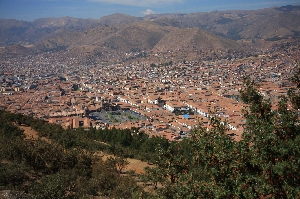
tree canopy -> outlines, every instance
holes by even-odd
[[[246,122],[242,136],[242,140],[238,142],[234,141],[226,134],[227,130],[226,121],[222,123],[219,117],[211,117],[211,122],[212,128],[208,129],[204,128],[200,125],[194,131],[191,138],[182,142],[171,144],[167,150],[159,148],[159,160],[156,168],[147,170],[145,179],[155,184],[160,183],[164,186],[157,190],[159,198],[297,198],[300,194],[300,127],[299,119],[300,115],[299,104],[300,99],[299,82],[300,69],[291,80],[297,85],[288,91],[286,96],[281,96],[277,106],[268,99],[265,99],[263,95],[257,90],[258,85],[249,79],[246,79],[243,87],[240,92],[240,98],[248,105],[243,111]]]

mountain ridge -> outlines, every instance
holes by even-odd
[[[245,51],[246,49],[257,48],[267,48],[280,42],[293,41],[291,40],[300,38],[300,21],[295,19],[300,13],[300,6],[285,6],[249,11],[215,11],[207,13],[173,14],[159,14],[149,15],[142,18],[118,13],[97,19],[83,19],[68,17],[38,19],[32,22],[0,19],[0,46],[17,45],[20,47],[11,47],[1,51],[8,53],[10,49],[25,53],[68,50],[73,53],[112,54],[120,55],[125,53],[138,52],[166,52],[180,50],[196,54],[204,49],[209,51],[216,50],[226,51],[230,49]],[[27,50],[19,46],[28,46],[29,43],[31,47]]]
[[[244,49],[243,45],[235,41],[218,36],[198,28],[180,28],[169,26],[160,26],[153,22],[145,21],[128,24],[125,24],[117,26],[103,26],[83,32],[64,32],[59,34],[54,37],[44,40],[36,44],[35,47],[39,51],[55,51],[60,50],[77,51],[77,53],[89,53],[96,54],[100,53],[113,54],[118,54],[136,52],[162,52],[173,51],[176,49],[185,49],[186,52],[193,51],[209,50]]]

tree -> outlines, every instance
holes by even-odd
[[[172,143],[170,147],[165,150],[158,147],[159,155],[159,160],[156,168],[152,169],[146,173],[151,176],[147,180],[157,183],[157,176],[164,175],[162,182],[165,186],[157,191],[161,198],[258,198],[262,197],[285,198],[297,198],[300,194],[300,124],[299,120],[300,112],[297,105],[300,98],[299,85],[291,88],[287,95],[281,97],[276,110],[272,107],[271,99],[265,99],[263,95],[258,91],[257,86],[253,81],[246,79],[240,94],[241,99],[248,105],[243,111],[246,122],[241,142],[234,142],[226,133],[228,131],[226,121],[222,122],[219,118],[214,116],[210,118],[211,127],[207,129],[200,126],[193,131],[191,139],[181,146],[181,143]],[[300,74],[300,70],[293,78],[296,84]]]
[[[145,170],[145,174],[141,176],[142,180],[146,185],[147,182],[151,182],[153,185],[155,190],[156,188],[157,190],[157,186],[159,182],[162,182],[166,180],[164,174],[160,169],[161,168],[156,168],[146,167]]]
[[[122,157],[109,157],[106,161],[106,162],[108,166],[109,167],[113,169],[118,173],[121,174],[126,167],[128,166],[129,162],[126,158]]]
[[[300,151],[298,146],[300,138],[299,112],[295,98],[299,98],[299,87],[292,88],[293,92],[289,91],[286,96],[282,96],[278,104],[278,110],[271,110],[271,103],[269,99],[264,99],[254,86],[254,83],[248,80],[245,85],[246,89],[241,89],[241,99],[245,102],[249,104],[249,110],[244,110],[244,115],[247,121],[246,127],[243,134],[243,141],[244,147],[250,148],[248,153],[249,159],[247,169],[252,171],[255,175],[250,175],[244,179],[250,183],[246,184],[247,189],[251,191],[250,196],[270,195],[277,198],[292,198],[300,195],[300,179],[299,175],[300,169],[299,165]],[[300,71],[294,75],[299,77]]]
[[[129,162],[126,158],[122,157],[117,157],[115,158],[116,162],[116,167],[119,174],[121,174],[126,167],[128,166]]]
[[[24,182],[29,179],[28,173],[29,175],[30,170],[24,163],[20,163],[8,162],[4,164],[0,164],[0,186],[10,185],[14,185],[13,186],[22,184]]]
[[[42,177],[41,181],[36,183],[32,184],[30,188],[30,193],[35,196],[33,197],[38,199],[40,198],[43,199],[51,199],[55,198],[59,199],[68,198],[75,198],[75,191],[74,186],[70,183],[72,182],[68,181],[67,177],[60,174],[53,174],[55,175],[46,176]]]

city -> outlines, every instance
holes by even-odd
[[[238,100],[239,94],[244,78],[248,77],[260,83],[260,92],[267,98],[277,102],[280,96],[285,94],[290,87],[289,79],[297,68],[296,60],[299,56],[299,50],[292,47],[281,51],[238,59],[227,59],[204,61],[169,61],[165,63],[151,63],[151,59],[143,62],[124,63],[108,65],[98,64],[96,60],[92,65],[83,65],[78,57],[66,57],[54,52],[50,52],[24,57],[4,57],[1,62],[1,84],[0,107],[11,112],[29,115],[53,123],[59,124],[66,128],[76,128],[80,127],[87,128],[130,128],[135,127],[150,135],[165,136],[169,141],[178,140],[189,135],[194,128],[201,122],[204,126],[208,126],[210,114],[214,114],[220,117],[223,121],[228,121],[229,133],[236,140],[240,140],[244,124],[242,110],[246,106]],[[119,111],[123,119],[116,119],[106,112]],[[96,112],[103,117],[92,117]]]
[[[158,1],[132,0],[23,1],[0,0],[0,199],[29,199],[33,198],[48,199],[107,199],[111,198],[158,199],[271,198],[300,198],[300,30],[300,7],[295,0],[211,1],[163,0]]]

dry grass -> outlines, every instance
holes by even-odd
[[[24,130],[24,135],[26,136],[25,139],[28,140],[37,140],[39,136],[37,131],[33,130],[31,127],[23,126],[17,126],[21,129]]]
[[[148,166],[149,167],[153,167],[153,165],[150,165],[146,162],[145,162],[135,159],[128,158],[129,164],[124,171],[131,171],[129,170],[135,171],[136,174],[143,174],[144,172],[144,168]],[[30,127],[24,126],[19,126],[23,131],[24,129],[25,140],[37,140],[39,137],[38,132],[34,130]],[[103,161],[106,161],[108,157],[115,157],[112,155],[106,154],[102,152],[100,152],[97,154],[101,157]],[[43,137],[43,138],[40,139],[50,142],[50,140],[49,139]]]
[[[25,140],[37,140],[39,138],[38,132],[36,131],[30,127],[26,126],[17,126],[21,129],[24,130]],[[43,140],[49,142],[47,143],[51,143],[51,140],[45,137],[40,137]]]
[[[154,166],[147,163],[148,162],[143,162],[143,161],[135,159],[127,158],[127,159],[129,163],[125,169],[124,171],[126,172],[132,170],[133,172],[134,170],[136,174],[143,174],[145,173],[144,168],[147,167],[152,167]],[[114,157],[113,155],[109,155],[102,152],[101,153],[100,157],[101,156],[103,161],[105,161],[110,157]]]

